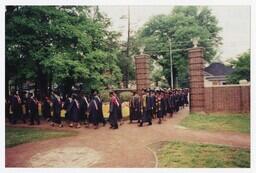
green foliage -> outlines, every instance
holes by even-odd
[[[222,29],[218,26],[218,22],[216,18],[207,7],[203,7],[189,6],[188,7],[176,6],[173,10],[169,15],[160,15],[152,17],[140,30],[137,34],[137,39],[140,45],[145,45],[145,52],[151,55],[151,57],[158,60],[159,64],[163,67],[163,74],[168,81],[169,85],[171,83],[170,72],[170,58],[169,49],[170,47],[168,37],[171,39],[173,62],[174,82],[177,76],[179,79],[179,84],[183,87],[188,85],[187,78],[188,80],[188,72],[187,49],[193,47],[191,39],[195,37],[199,37],[200,38],[198,46],[205,47],[204,57],[206,61],[211,61],[216,54],[218,45],[222,44],[221,43],[221,38],[219,35],[219,31]],[[161,59],[157,59],[161,54],[164,57]]]
[[[125,102],[130,101],[131,97],[132,97],[132,93],[130,92],[123,92],[121,93],[120,94],[120,98],[122,102],[124,102],[127,101]]]
[[[159,149],[158,150],[157,155],[159,159],[159,166],[169,168],[234,168],[232,167],[249,168],[250,166],[250,150],[248,149],[234,148],[225,146],[206,144],[187,143],[183,142],[177,142],[169,142]]]
[[[109,92],[108,90],[104,90],[100,92],[101,100],[102,98],[103,102],[109,102],[110,99]]]
[[[206,115],[196,114],[195,113],[188,116],[181,122],[181,125],[189,128],[202,130],[217,131],[229,131],[245,133],[250,133],[250,116],[245,114],[225,114],[221,115],[215,114]]]
[[[63,137],[73,136],[77,134],[77,132],[71,131],[62,131],[46,130],[30,128],[20,128],[6,127],[6,131],[5,138],[6,143],[5,146],[8,147],[12,147],[21,144],[26,143],[43,140],[54,138],[58,138]]]
[[[123,79],[122,77],[123,82],[124,80],[125,82],[127,77],[128,81],[130,80],[135,80],[135,65],[134,56],[139,54],[139,45],[136,39],[132,36],[130,36],[129,42],[129,54],[127,58],[127,43],[123,43],[123,45],[119,47],[121,47],[121,51],[119,52],[118,59],[118,66],[120,67]],[[126,76],[127,75],[129,76]]]
[[[6,13],[6,63],[8,79],[24,82],[27,80],[31,80],[40,85],[46,85],[45,88],[47,88],[47,83],[51,78],[53,82],[62,87],[67,93],[75,83],[84,83],[87,90],[98,88],[102,85],[117,85],[121,79],[121,73],[117,63],[118,45],[117,40],[119,33],[108,31],[108,27],[110,26],[110,22],[108,18],[100,14],[97,7],[55,6],[8,6]],[[94,9],[94,15],[91,14]],[[46,81],[42,81],[43,77]]]
[[[234,72],[228,76],[228,80],[229,82],[234,84],[238,84],[240,80],[242,80],[247,79],[245,80],[250,81],[250,52],[248,51],[237,57],[237,60],[235,60],[231,61],[231,65],[234,69]]]

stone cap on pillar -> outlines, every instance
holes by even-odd
[[[144,57],[149,58],[150,56],[150,55],[142,53],[142,54],[136,55],[134,56],[135,60],[137,58],[146,58]]]
[[[205,48],[201,47],[195,47],[187,49],[188,51],[188,56],[189,58],[198,57],[203,57],[203,55]]]
[[[194,47],[186,49],[190,52],[193,51],[191,52],[198,51],[202,51],[206,48],[202,47]]]

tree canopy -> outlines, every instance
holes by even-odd
[[[231,66],[234,68],[234,72],[229,75],[228,77],[228,81],[233,84],[238,84],[240,80],[245,80],[250,81],[250,52],[248,51],[238,56],[236,60],[232,60],[231,62]]]
[[[200,38],[198,46],[205,47],[204,57],[207,62],[211,61],[215,56],[217,52],[217,48],[221,43],[222,38],[219,36],[219,32],[222,29],[218,26],[218,22],[216,18],[212,13],[211,10],[206,7],[188,6],[189,7],[179,6],[175,6],[171,13],[167,15],[163,15],[153,16],[139,31],[136,36],[138,43],[145,46],[144,52],[150,54],[153,59],[157,60],[159,64],[163,67],[162,73],[168,81],[169,85],[171,83],[170,66],[170,53],[169,38],[171,41],[173,63],[174,81],[177,82],[176,78],[178,78],[179,84],[182,88],[188,86],[188,72],[187,49],[193,47],[191,39],[196,37]],[[164,58],[158,59],[158,58],[161,54]]]
[[[85,90],[102,88],[101,86],[117,85],[121,79],[121,71],[117,64],[117,56],[119,52],[118,37],[121,35],[113,31],[109,31],[108,28],[111,24],[109,19],[99,12],[98,7],[66,6],[6,6],[6,84],[11,80],[19,85],[27,81],[33,81],[40,91],[40,95],[46,95],[51,84],[55,83],[62,88],[65,93],[69,93],[73,85],[79,82],[83,83]]]

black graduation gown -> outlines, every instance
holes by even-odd
[[[89,112],[89,122],[95,124],[93,125],[98,125],[98,123],[99,123],[101,119],[99,114],[99,110],[98,110],[99,108],[95,99],[96,98],[94,98],[90,101],[88,110]]]
[[[144,94],[143,99],[143,103],[144,101],[143,106],[143,111],[142,122],[147,122],[151,123],[152,119],[152,112],[153,102],[152,97],[148,96],[145,96]],[[146,102],[146,106],[145,104]]]
[[[162,107],[163,116],[167,116],[166,115],[168,111],[168,100],[166,96],[165,96],[161,99],[163,103],[161,104],[164,104],[160,107]]]
[[[152,114],[154,114],[155,116],[156,112],[156,96],[154,94],[152,97],[153,103],[153,107]]]
[[[133,96],[130,101],[130,121],[135,120],[140,120],[141,118],[141,107],[140,98],[137,96]]]
[[[179,110],[179,97],[176,93],[174,97],[175,101],[175,111],[178,112]]]
[[[43,108],[42,106],[43,110],[42,110],[44,118],[46,119],[51,117],[51,108],[49,100],[45,99],[43,102]]]
[[[175,103],[174,96],[172,95],[170,95],[169,100],[169,105],[171,113],[173,113],[175,108]]]
[[[39,124],[40,123],[39,119],[38,108],[38,104],[37,100],[36,100],[32,98],[30,98],[29,101],[29,105],[30,119],[30,123],[33,124],[34,124],[34,120],[35,121]]]
[[[68,99],[67,97],[64,103],[63,107],[66,111],[65,116],[65,120],[72,121],[70,114],[70,105],[72,100],[69,96]]]
[[[161,97],[157,97],[156,100],[156,110],[157,118],[163,118],[163,108],[164,104],[163,103],[163,99]]]
[[[102,103],[103,105],[101,98],[100,100],[99,96],[95,96],[95,99],[98,106],[98,109],[99,119],[100,117],[99,121],[105,124],[106,122],[103,114],[103,110]]]
[[[117,124],[118,120],[118,112],[119,106],[117,102],[118,102],[116,98],[112,97],[110,100],[109,107],[109,113],[110,111],[109,117],[109,121],[111,126],[114,127],[118,127],[118,122]]]
[[[59,124],[61,124],[61,111],[62,105],[61,100],[58,100],[55,96],[53,99],[53,122]]]
[[[22,109],[21,100],[19,96],[13,95],[15,96],[11,96],[10,103],[13,114],[12,115],[12,122],[15,123],[16,123],[16,122],[20,117],[21,119],[22,113]]]
[[[88,104],[87,106],[88,99],[86,103],[86,101],[84,97],[80,97],[79,99],[80,107],[80,119],[81,121],[85,121],[87,119],[86,112],[88,108]]]
[[[78,121],[79,123],[79,114],[80,116],[79,111],[79,104],[77,100],[75,99],[74,98],[71,102],[70,106],[69,107],[69,111],[71,118],[72,121],[77,123]]]
[[[123,118],[122,111],[122,105],[121,101],[117,96],[116,99],[119,104],[117,111],[118,117],[118,121],[119,121]]]

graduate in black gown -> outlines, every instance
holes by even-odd
[[[80,112],[79,114],[80,105],[78,100],[78,96],[75,94],[72,95],[72,100],[68,108],[68,110],[70,114],[72,122],[70,125],[70,127],[80,128],[81,126],[79,121],[80,119]]]
[[[53,126],[58,125],[60,128],[64,126],[63,125],[61,119],[61,113],[62,105],[62,101],[60,97],[60,93],[58,91],[54,91],[56,92],[53,92],[52,96],[52,100],[53,114],[53,119],[51,125]]]
[[[71,125],[72,119],[71,118],[70,111],[70,107],[72,100],[71,95],[67,95],[63,105],[63,109],[66,111],[65,114],[65,122],[66,120],[68,124],[69,122],[69,125]]]
[[[44,120],[50,121],[51,119],[51,102],[49,98],[49,97],[46,96],[43,101],[42,109],[43,117],[46,119]]]
[[[141,121],[139,125],[141,127],[142,127],[144,122],[148,122],[148,125],[152,125],[152,115],[153,101],[151,99],[150,95],[149,90],[144,90],[142,97],[142,105],[143,113]]]
[[[141,117],[141,103],[140,98],[136,91],[134,91],[133,94],[132,98],[131,98],[129,103],[130,113],[130,122],[131,124],[133,120],[137,120],[138,122],[139,123],[140,123]]]
[[[80,108],[80,121],[81,119],[82,123],[87,124],[88,122],[88,111],[89,103],[88,98],[84,95],[86,94],[81,93],[79,98]]]
[[[109,111],[109,118],[110,128],[114,129],[118,129],[118,110],[119,106],[120,106],[118,101],[113,92],[110,92],[110,96]]]
[[[12,124],[16,124],[19,119],[22,119],[24,124],[25,123],[26,123],[22,113],[22,101],[19,95],[18,91],[12,91],[12,94],[10,98],[10,104],[12,112]]]
[[[163,99],[161,95],[161,92],[159,91],[157,91],[156,96],[156,112],[158,120],[159,125],[160,124],[162,123],[163,115]]]
[[[156,114],[156,91],[155,90],[151,90],[151,96],[153,101],[153,105],[152,116],[153,119],[157,117]]]
[[[99,95],[98,91],[95,91],[94,96],[95,99],[98,106],[99,121],[101,124],[102,122],[104,127],[106,123],[106,121],[103,114],[103,102]]]
[[[175,103],[173,91],[170,91],[169,102],[170,112],[170,116],[173,117],[173,115],[175,107]]]
[[[101,117],[99,113],[100,111],[99,112],[99,107],[97,103],[96,96],[95,98],[95,93],[96,92],[92,91],[93,95],[90,101],[88,110],[89,114],[89,119],[90,123],[92,123],[93,124],[95,129],[97,129],[100,121],[101,121]]]
[[[35,122],[35,120],[38,126],[40,123],[38,109],[38,101],[34,95],[35,94],[30,93],[29,96],[29,109],[30,121],[30,125],[34,125]]]
[[[123,124],[123,120],[122,109],[122,103],[120,99],[115,92],[113,93],[119,104],[118,111],[117,109],[118,115],[118,121],[120,124],[121,126]]]

